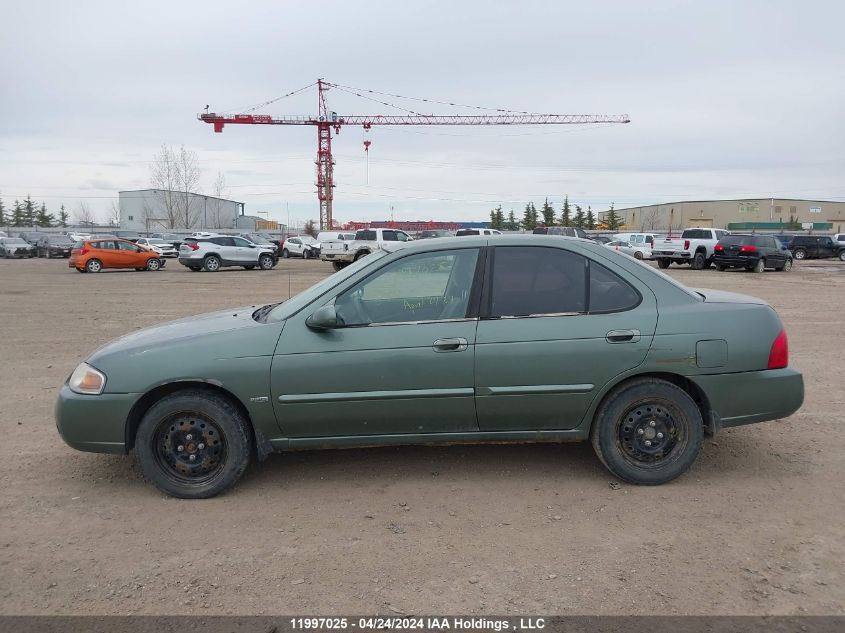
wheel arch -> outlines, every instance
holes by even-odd
[[[249,432],[252,437],[260,460],[265,459],[273,450],[268,440],[256,428],[248,409],[238,397],[226,388],[214,382],[193,379],[167,383],[156,387],[147,392],[134,404],[127,417],[125,428],[125,444],[127,452],[134,447],[138,429],[142,418],[153,405],[162,398],[177,392],[185,390],[197,390],[204,391],[224,397],[237,407],[249,424]]]
[[[596,425],[596,419],[599,411],[606,400],[615,392],[629,383],[645,378],[649,378],[663,380],[680,388],[692,398],[701,413],[706,433],[712,436],[718,429],[718,423],[706,394],[695,382],[684,376],[668,372],[646,372],[630,375],[625,375],[606,387],[601,396],[597,398],[586,417],[587,425],[585,431],[591,436]]]

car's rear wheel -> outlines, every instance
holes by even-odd
[[[146,269],[152,271],[158,271],[161,267],[161,261],[156,258],[150,258],[147,263]]]
[[[671,481],[688,470],[700,452],[704,429],[701,413],[690,396],[674,384],[656,378],[642,378],[623,384],[608,396],[597,411],[591,434],[593,447],[600,460],[617,477],[632,484],[655,485]]]
[[[206,271],[211,272],[216,272],[220,269],[221,263],[220,259],[214,255],[206,256],[203,262],[203,267]]]
[[[643,254],[639,251],[635,251],[634,255],[635,259],[643,260]]]
[[[696,252],[690,264],[692,269],[696,270],[700,270],[705,268],[706,261],[706,257],[704,253]]]
[[[258,261],[258,265],[261,270],[268,270],[272,269],[274,264],[272,255],[266,254],[261,256],[260,256]]]
[[[370,251],[364,250],[366,251],[359,251],[355,256],[354,260],[357,261],[362,258],[370,254]]]
[[[752,270],[756,273],[763,273],[765,269],[765,259],[761,257],[757,261],[754,266]]]
[[[99,273],[102,269],[102,262],[97,259],[92,259],[87,262],[86,267],[87,271],[93,273]]]
[[[332,262],[332,265],[335,271],[339,271],[346,267],[347,264],[344,262]]]
[[[288,249],[284,248],[282,252],[282,257],[286,259],[290,257],[290,253]]]
[[[800,249],[796,249],[793,253],[793,257],[798,260],[802,260],[805,259],[806,255],[806,251],[803,249],[798,248]]]
[[[138,429],[135,447],[144,477],[165,493],[176,497],[195,499],[215,496],[236,482],[249,463],[251,444],[248,422],[236,406],[228,399],[218,394],[199,390],[185,390],[167,396],[155,403],[145,414]]]
[[[659,268],[663,269],[667,269],[670,265],[671,261],[669,258],[659,258],[658,260],[658,264]]]

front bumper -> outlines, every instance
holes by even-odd
[[[71,447],[81,451],[105,453],[126,453],[126,426],[129,413],[141,394],[114,394],[86,395],[76,394],[65,384],[61,388],[55,408],[55,418],[58,431],[63,440]]]
[[[716,419],[717,426],[730,427],[785,418],[793,414],[801,407],[804,397],[803,375],[792,367],[781,369],[711,375],[687,376],[690,380],[700,387],[707,397],[710,408]]]

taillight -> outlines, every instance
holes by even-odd
[[[785,330],[781,331],[771,346],[767,369],[776,369],[788,367],[788,342]]]
[[[744,245],[740,247],[740,252],[747,253],[752,253],[757,252],[757,249],[755,245]]]
[[[193,244],[188,244],[188,245],[191,249],[193,251],[199,250],[199,247],[197,243],[191,243]]]
[[[685,240],[684,243],[684,250],[685,250],[689,249],[690,243],[690,241],[689,240]]]
[[[718,244],[714,247],[714,251],[719,252],[725,251],[724,250],[724,246],[720,244]]]
[[[80,251],[80,255],[84,255],[88,253],[89,251],[88,247],[84,245]]]

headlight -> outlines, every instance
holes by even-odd
[[[88,395],[98,395],[103,392],[106,382],[106,376],[83,361],[73,372],[68,382],[69,388],[76,393]]]

